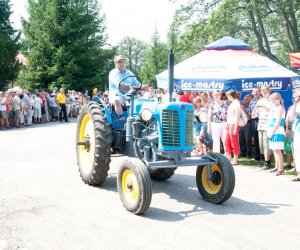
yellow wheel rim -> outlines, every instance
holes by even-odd
[[[137,202],[139,195],[139,191],[138,182],[136,177],[133,171],[129,169],[127,169],[123,172],[122,177],[122,191],[126,200],[131,203],[133,203]]]
[[[219,179],[220,181],[216,184],[208,179],[207,178],[207,169],[206,165],[203,169],[201,177],[202,179],[202,183],[205,190],[210,194],[216,194],[220,191],[222,184],[222,173],[218,165],[216,164],[211,164],[211,169],[212,175],[216,175]]]
[[[81,121],[80,128],[79,141],[82,142],[88,139],[90,143],[90,145],[87,149],[84,145],[78,145],[79,149],[79,165],[83,173],[88,174],[91,172],[94,164],[95,141],[94,125],[93,124],[92,118],[89,114],[85,114]]]

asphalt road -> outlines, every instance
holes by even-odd
[[[108,178],[101,187],[92,187],[84,184],[81,180],[77,169],[75,147],[76,119],[70,123],[50,123],[28,128],[0,131],[0,249],[142,249],[286,249],[300,249],[300,183],[291,182],[291,176],[282,176],[276,177],[267,172],[242,166],[235,166],[236,184],[233,195],[224,205],[213,205],[202,200],[197,189],[195,179],[196,168],[191,167],[176,169],[176,175],[166,182],[153,182],[153,194],[151,206],[143,216],[132,215],[124,209],[120,201],[116,186],[116,158],[112,163]]]

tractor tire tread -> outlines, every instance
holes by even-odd
[[[106,117],[105,111],[103,107],[99,104],[95,102],[89,102],[82,107],[79,117],[79,121],[77,131],[77,137],[78,135],[80,126],[80,122],[85,113],[89,113],[92,119],[94,125],[95,141],[95,145],[94,162],[91,170],[89,174],[85,175],[80,169],[79,161],[77,161],[79,168],[80,176],[84,182],[90,185],[98,185],[102,184],[105,180],[108,174],[109,166],[111,159],[110,157],[111,153],[112,133],[111,128]]]

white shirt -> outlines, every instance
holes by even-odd
[[[34,108],[41,108],[42,101],[41,98],[40,98],[36,96],[34,99]]]
[[[5,101],[6,103],[6,97],[2,97],[4,98],[0,98],[0,111],[6,111],[6,106]]]
[[[140,85],[139,81],[137,79],[132,72],[126,69],[124,70],[126,71],[122,72],[117,69],[114,69],[110,71],[109,76],[109,99],[113,100],[112,99],[116,96],[124,97],[123,96],[125,95],[119,91],[119,83],[125,78],[126,78],[122,84],[124,85],[131,86],[139,87]],[[126,92],[128,91],[124,91],[122,92]]]
[[[15,96],[13,100],[14,100],[15,104],[15,108],[16,110],[20,110],[21,101],[19,97],[17,96]]]
[[[235,124],[236,122],[236,117],[237,119],[236,115],[237,109],[238,111],[241,107],[239,100],[234,100],[230,105],[227,112],[227,124]]]

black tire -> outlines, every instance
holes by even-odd
[[[158,181],[163,181],[168,179],[171,178],[172,175],[174,175],[174,173],[177,168],[158,168],[156,169],[150,169],[148,170],[150,175],[151,179]]]
[[[90,185],[99,185],[104,182],[107,176],[111,159],[110,157],[111,155],[112,133],[111,127],[108,122],[106,117],[104,108],[97,103],[93,102],[89,102],[83,106],[79,115],[77,129],[76,141],[77,163],[79,168],[80,176],[84,182]],[[78,145],[85,141],[84,137],[89,136],[90,145],[89,149],[84,145]]]
[[[235,185],[235,176],[233,167],[230,161],[223,155],[219,153],[211,153],[210,156],[218,161],[218,164],[211,164],[211,168],[213,177],[215,178],[213,182],[209,180],[206,175],[207,167],[204,165],[197,167],[196,176],[196,180],[198,189],[204,200],[215,204],[219,204],[223,203],[230,198],[233,192]]]
[[[121,202],[122,200],[123,205],[127,210],[136,215],[144,213],[149,207],[151,202],[152,196],[152,185],[150,177],[147,169],[143,162],[137,158],[125,157],[121,162],[119,168],[117,180],[117,186]]]

